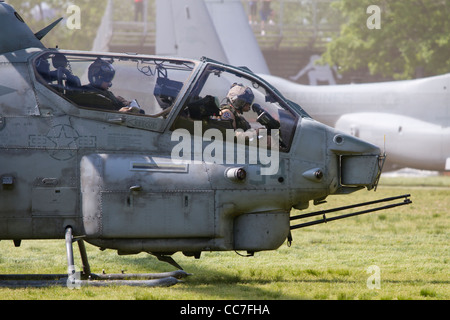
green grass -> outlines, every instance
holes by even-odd
[[[205,299],[284,300],[288,299],[373,300],[413,299],[418,300],[450,300],[450,253],[449,249],[450,203],[450,177],[433,177],[429,178],[383,178],[377,192],[360,191],[348,196],[330,196],[327,203],[317,207],[311,206],[308,212],[409,193],[413,204],[392,209],[305,228],[292,231],[293,241],[290,248],[285,244],[275,251],[256,253],[254,257],[242,257],[233,252],[205,252],[199,261],[176,252],[174,259],[193,275],[181,283],[169,288],[116,287],[110,288],[84,287],[78,290],[70,290],[64,287],[33,288],[0,288],[0,299],[59,299],[64,300],[83,299],[162,300]],[[14,248],[12,241],[0,241],[0,273],[66,273],[65,241],[40,241],[23,241],[21,248]],[[92,272],[101,273],[103,268],[108,273],[128,272],[162,272],[175,269],[145,253],[131,256],[119,256],[112,250],[101,251],[91,245],[87,245]],[[370,289],[367,283],[372,273],[366,272],[370,266],[377,266],[380,271],[380,289]],[[78,254],[75,263],[80,264]]]

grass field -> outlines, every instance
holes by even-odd
[[[70,290],[65,287],[31,288],[0,288],[0,300],[18,299],[23,300],[45,299],[78,300],[120,299],[125,300],[204,300],[240,299],[247,300],[288,300],[292,299],[335,300],[391,300],[395,299],[434,300],[450,300],[450,239],[449,235],[450,217],[450,177],[439,176],[424,178],[382,178],[377,192],[360,191],[348,196],[334,196],[327,199],[328,203],[307,210],[313,211],[403,194],[410,193],[413,204],[392,209],[305,228],[293,231],[293,241],[290,248],[285,243],[276,251],[258,253],[251,257],[242,257],[233,252],[206,252],[199,261],[177,253],[173,257],[188,272],[194,275],[169,288],[113,287],[102,288],[92,287]],[[62,241],[23,241],[21,248],[14,248],[12,241],[0,241],[0,274],[15,273],[66,273],[65,245]],[[103,268],[110,273],[161,272],[175,270],[171,266],[158,261],[150,255],[118,256],[115,251],[107,250],[103,252],[92,246],[87,246],[91,267],[95,273],[101,273]],[[75,258],[76,264],[80,264],[78,253]]]

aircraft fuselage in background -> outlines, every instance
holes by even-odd
[[[286,97],[302,105],[311,116],[319,121],[355,136],[367,140],[385,150],[388,155],[386,162],[387,168],[393,169],[407,167],[418,169],[443,171],[450,170],[450,73],[439,76],[414,80],[367,84],[338,85],[328,86],[311,86],[301,85],[273,76],[261,75],[267,80],[275,84]]]

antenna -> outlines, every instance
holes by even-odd
[[[36,33],[35,34],[36,38],[39,40],[40,40],[47,35],[47,33],[53,29],[63,18],[61,17],[48,26]]]

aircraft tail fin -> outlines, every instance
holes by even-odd
[[[271,74],[250,26],[241,1],[233,0],[224,1],[208,0],[157,0],[156,54],[180,56],[198,59],[203,56],[226,63],[238,66],[245,66],[256,73]]]
[[[226,56],[210,17],[206,6],[203,0],[156,0],[157,8],[156,23],[157,27],[156,42],[156,54],[180,56],[199,59],[202,55],[219,61],[226,62]]]
[[[255,73],[262,74],[270,74],[269,69],[250,24],[242,2],[238,0],[227,1],[203,0],[208,8],[208,11],[225,53],[228,59],[228,63],[237,66],[246,66]]]

